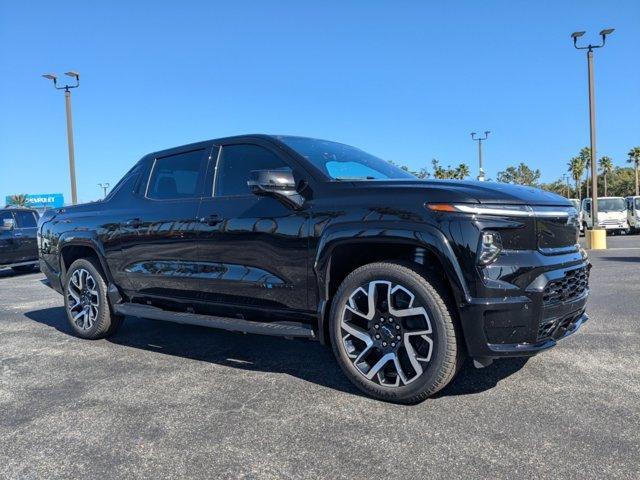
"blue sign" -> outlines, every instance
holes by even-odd
[[[64,199],[63,194],[59,193],[53,193],[51,194],[47,193],[45,194],[27,194],[27,206],[33,208],[45,209],[48,208],[59,208],[64,206]],[[6,196],[6,204],[10,206],[11,200],[11,196]]]

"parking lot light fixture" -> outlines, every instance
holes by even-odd
[[[589,109],[590,137],[591,171],[592,191],[592,213],[594,230],[598,224],[598,209],[597,200],[598,194],[597,171],[597,164],[595,114],[595,95],[593,57],[593,50],[604,47],[607,36],[614,32],[613,28],[600,30],[601,39],[601,43],[598,45],[589,44],[585,46],[578,46],[577,40],[585,34],[585,31],[571,33],[573,39],[574,47],[579,50],[587,50],[588,72],[588,87]]]
[[[42,75],[45,78],[53,81],[54,88],[65,91],[66,120],[67,126],[68,147],[71,190],[72,203],[73,205],[77,204],[77,191],[75,169],[75,160],[73,136],[71,105],[71,89],[79,87],[79,73],[75,71],[71,70],[64,74],[75,79],[75,84],[72,85],[58,86],[57,81],[57,75],[51,73]]]
[[[109,189],[110,184],[108,183],[98,183],[98,185],[103,191],[103,198],[106,198],[108,187]]]
[[[476,138],[476,132],[471,132],[471,139],[478,142],[479,171],[479,173],[477,178],[480,182],[485,180],[485,176],[483,168],[482,142],[488,138],[488,134],[492,132],[486,130],[484,133],[484,138],[480,137]]]

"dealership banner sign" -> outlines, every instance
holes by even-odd
[[[64,199],[63,194],[59,193],[46,193],[44,194],[27,194],[27,206],[34,208],[59,208],[64,206]],[[11,196],[6,196],[6,204],[9,205],[11,201]]]

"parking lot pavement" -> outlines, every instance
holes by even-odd
[[[129,318],[114,338],[85,342],[71,335],[62,307],[62,297],[41,284],[41,274],[17,275],[0,272],[0,478],[111,478],[120,477],[295,478],[639,478],[640,462],[640,237],[609,237],[610,250],[592,253],[592,294],[589,306],[590,321],[577,333],[552,350],[529,360],[502,360],[480,371],[466,365],[452,384],[436,397],[410,408],[379,402],[362,396],[343,378],[328,349],[316,343],[237,334],[196,327]]]

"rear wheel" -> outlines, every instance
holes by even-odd
[[[461,360],[454,325],[454,310],[442,283],[437,276],[420,271],[414,266],[388,262],[364,265],[351,273],[342,283],[333,300],[330,321],[330,333],[334,353],[341,367],[350,380],[364,392],[376,398],[399,403],[416,403],[439,391],[451,381]]]
[[[108,302],[107,287],[101,269],[92,259],[82,258],[73,262],[66,274],[64,288],[65,309],[70,326],[78,336],[88,339],[94,339],[103,338],[115,332],[120,325],[123,317],[112,312]]]

